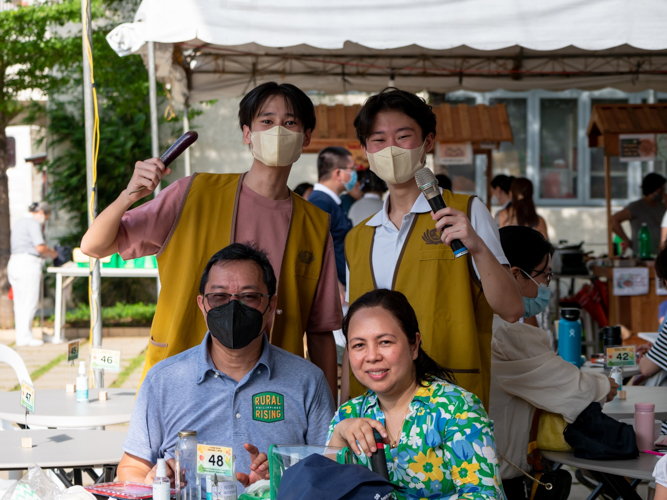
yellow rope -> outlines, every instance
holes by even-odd
[[[88,22],[86,13],[90,7],[90,0],[86,0],[86,6],[83,17],[83,39],[85,46],[90,68],[90,78],[92,87],[93,99],[94,120],[93,137],[92,178],[92,186],[91,197],[88,209],[91,221],[94,221],[96,214],[94,209],[95,205],[97,186],[97,164],[99,151],[100,137],[100,128],[98,109],[98,103],[93,71],[93,59],[91,42],[88,37]],[[92,271],[98,259],[90,258],[89,296],[90,310],[91,318],[97,318],[99,307],[96,297],[93,297],[92,288]],[[92,347],[94,323],[91,321],[89,341]]]

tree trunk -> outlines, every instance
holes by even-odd
[[[8,165],[8,143],[5,129],[7,122],[3,113],[0,113],[0,329],[13,328],[14,324],[13,303],[8,297],[8,292],[10,287],[7,276],[7,266],[10,255],[10,223],[9,204],[8,181],[7,173]]]

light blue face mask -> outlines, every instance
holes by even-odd
[[[538,286],[538,292],[536,298],[523,297],[524,309],[523,318],[529,318],[535,316],[544,310],[548,306],[550,298],[551,292],[550,288],[545,284],[538,284],[529,274],[522,270],[520,270]]]
[[[354,170],[350,172],[351,177],[349,181],[343,185],[348,193],[349,192],[350,192],[355,186],[357,182],[358,178],[356,170]]]

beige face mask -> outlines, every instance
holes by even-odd
[[[268,130],[263,131],[251,132],[252,153],[255,158],[268,166],[279,167],[292,165],[301,155],[304,137],[304,133],[293,132],[282,126],[276,126]]]
[[[424,154],[425,142],[421,147],[413,149],[406,149],[395,146],[390,146],[376,153],[367,153],[370,169],[386,182],[390,184],[401,184],[408,181],[415,175],[416,171],[423,167],[424,162],[421,160]]]

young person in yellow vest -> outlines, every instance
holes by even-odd
[[[458,385],[476,394],[488,409],[490,378],[490,349],[493,313],[510,322],[518,321],[524,313],[522,297],[514,279],[506,267],[508,263],[500,244],[497,226],[485,206],[474,196],[441,192],[447,207],[434,214],[415,182],[415,172],[424,166],[427,152],[433,150],[437,119],[430,106],[414,94],[394,88],[388,88],[367,100],[354,121],[356,131],[372,170],[388,184],[389,192],[382,210],[352,229],[346,238],[346,257],[348,266],[347,291],[349,304],[372,289],[384,288],[401,291],[415,308],[420,326],[424,349],[441,365],[454,374]],[[453,239],[460,239],[470,253],[456,259],[450,245]],[[350,397],[360,395],[365,388],[350,376]]]
[[[136,164],[133,175],[127,187],[112,204],[99,215],[82,240],[81,249],[87,255],[99,258],[118,252],[126,260],[149,255],[157,255],[161,286],[142,379],[153,365],[166,358],[200,344],[207,330],[205,322],[197,307],[198,279],[212,254],[234,242],[250,242],[265,250],[278,278],[277,308],[268,330],[271,343],[297,355],[304,355],[304,331],[311,361],[324,372],[333,394],[337,393],[336,349],[332,331],[341,328],[342,316],[332,239],[329,230],[329,215],[290,191],[286,184],[292,165],[300,156],[303,148],[309,144],[316,120],[312,101],[294,85],[269,82],[255,88],[242,99],[238,115],[244,143],[249,145],[254,159],[249,171],[244,174],[195,174],[172,183],[154,199],[132,210],[127,211],[135,202],[153,192],[164,176],[171,172],[157,157]]]

